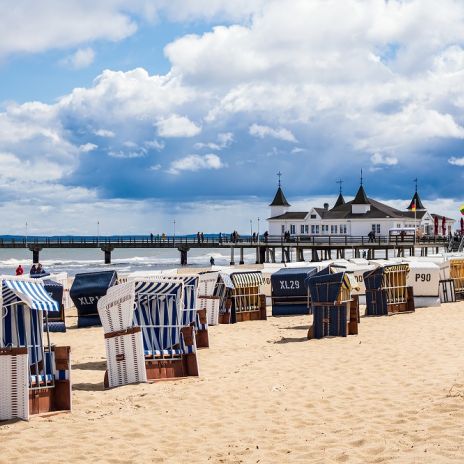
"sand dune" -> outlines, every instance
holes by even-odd
[[[199,352],[201,377],[130,386],[104,391],[102,383],[105,366],[105,358],[102,328],[71,329],[65,334],[52,334],[55,344],[71,344],[73,360],[73,413],[34,418],[29,422],[11,422],[0,425],[0,462],[141,462],[284,463],[297,462],[336,463],[340,462],[361,463],[399,462],[435,463],[464,461],[464,303],[454,303],[437,308],[419,309],[416,313],[380,318],[362,318],[359,336],[307,341],[308,317],[270,318],[266,320],[210,328],[210,349]]]

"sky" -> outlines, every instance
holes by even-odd
[[[66,0],[0,0],[0,209],[3,234],[25,232],[39,234],[95,234],[98,226],[101,234],[161,233],[232,232],[265,229],[280,170],[284,191],[294,210],[306,210],[336,198],[340,178],[346,200],[356,195],[362,169],[367,195],[405,209],[414,192],[414,180],[417,176],[420,195],[429,211],[459,218],[459,205],[464,203],[464,3],[460,0],[275,0]]]

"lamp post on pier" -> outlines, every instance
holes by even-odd
[[[260,232],[259,234],[260,226],[259,228],[260,224],[260,219],[258,216],[257,221],[257,240],[259,244],[260,238]]]
[[[175,245],[176,231],[176,220],[174,220],[173,223],[173,242]]]
[[[26,220],[25,227],[25,244],[27,248],[28,240],[28,223]]]
[[[250,219],[250,242],[252,242],[253,230],[252,223],[252,219]]]

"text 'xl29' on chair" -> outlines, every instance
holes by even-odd
[[[366,316],[379,316],[398,313],[411,312],[415,311],[414,301],[413,288],[407,286],[407,276],[409,272],[409,264],[397,264],[382,266],[364,273],[364,281],[366,288]]]
[[[108,372],[105,381],[105,386],[112,387],[133,383],[188,376],[198,376],[198,367],[193,326],[183,327],[182,322],[183,298],[183,283],[178,281],[146,281],[140,280],[126,283],[110,289],[105,297],[102,297],[98,303],[98,309],[105,333]]]
[[[99,318],[97,307],[98,300],[106,294],[109,288],[117,283],[117,273],[114,271],[103,271],[99,272],[93,272],[76,274],[70,291],[70,295],[73,302],[77,309],[78,317],[78,328],[96,326],[100,326],[101,322]]]
[[[51,346],[47,321],[49,313],[58,312],[58,305],[46,292],[42,282],[31,279],[9,277],[2,279],[2,301],[0,341],[0,420],[7,420],[17,418],[28,420],[30,415],[58,411],[71,410],[70,351],[70,347]]]
[[[308,278],[307,282],[310,291],[313,316],[313,323],[308,332],[308,338],[320,339],[326,337],[354,335],[358,333],[359,309],[358,304],[358,300],[353,300],[351,296],[351,284],[350,279],[346,273],[342,272],[332,273],[329,267]]]

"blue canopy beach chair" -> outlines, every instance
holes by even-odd
[[[2,279],[2,302],[0,344],[0,420],[17,418],[26,419],[32,414],[71,409],[70,352],[70,348],[51,346],[48,327],[48,314],[58,313],[58,304],[46,292],[42,282],[22,277]]]

